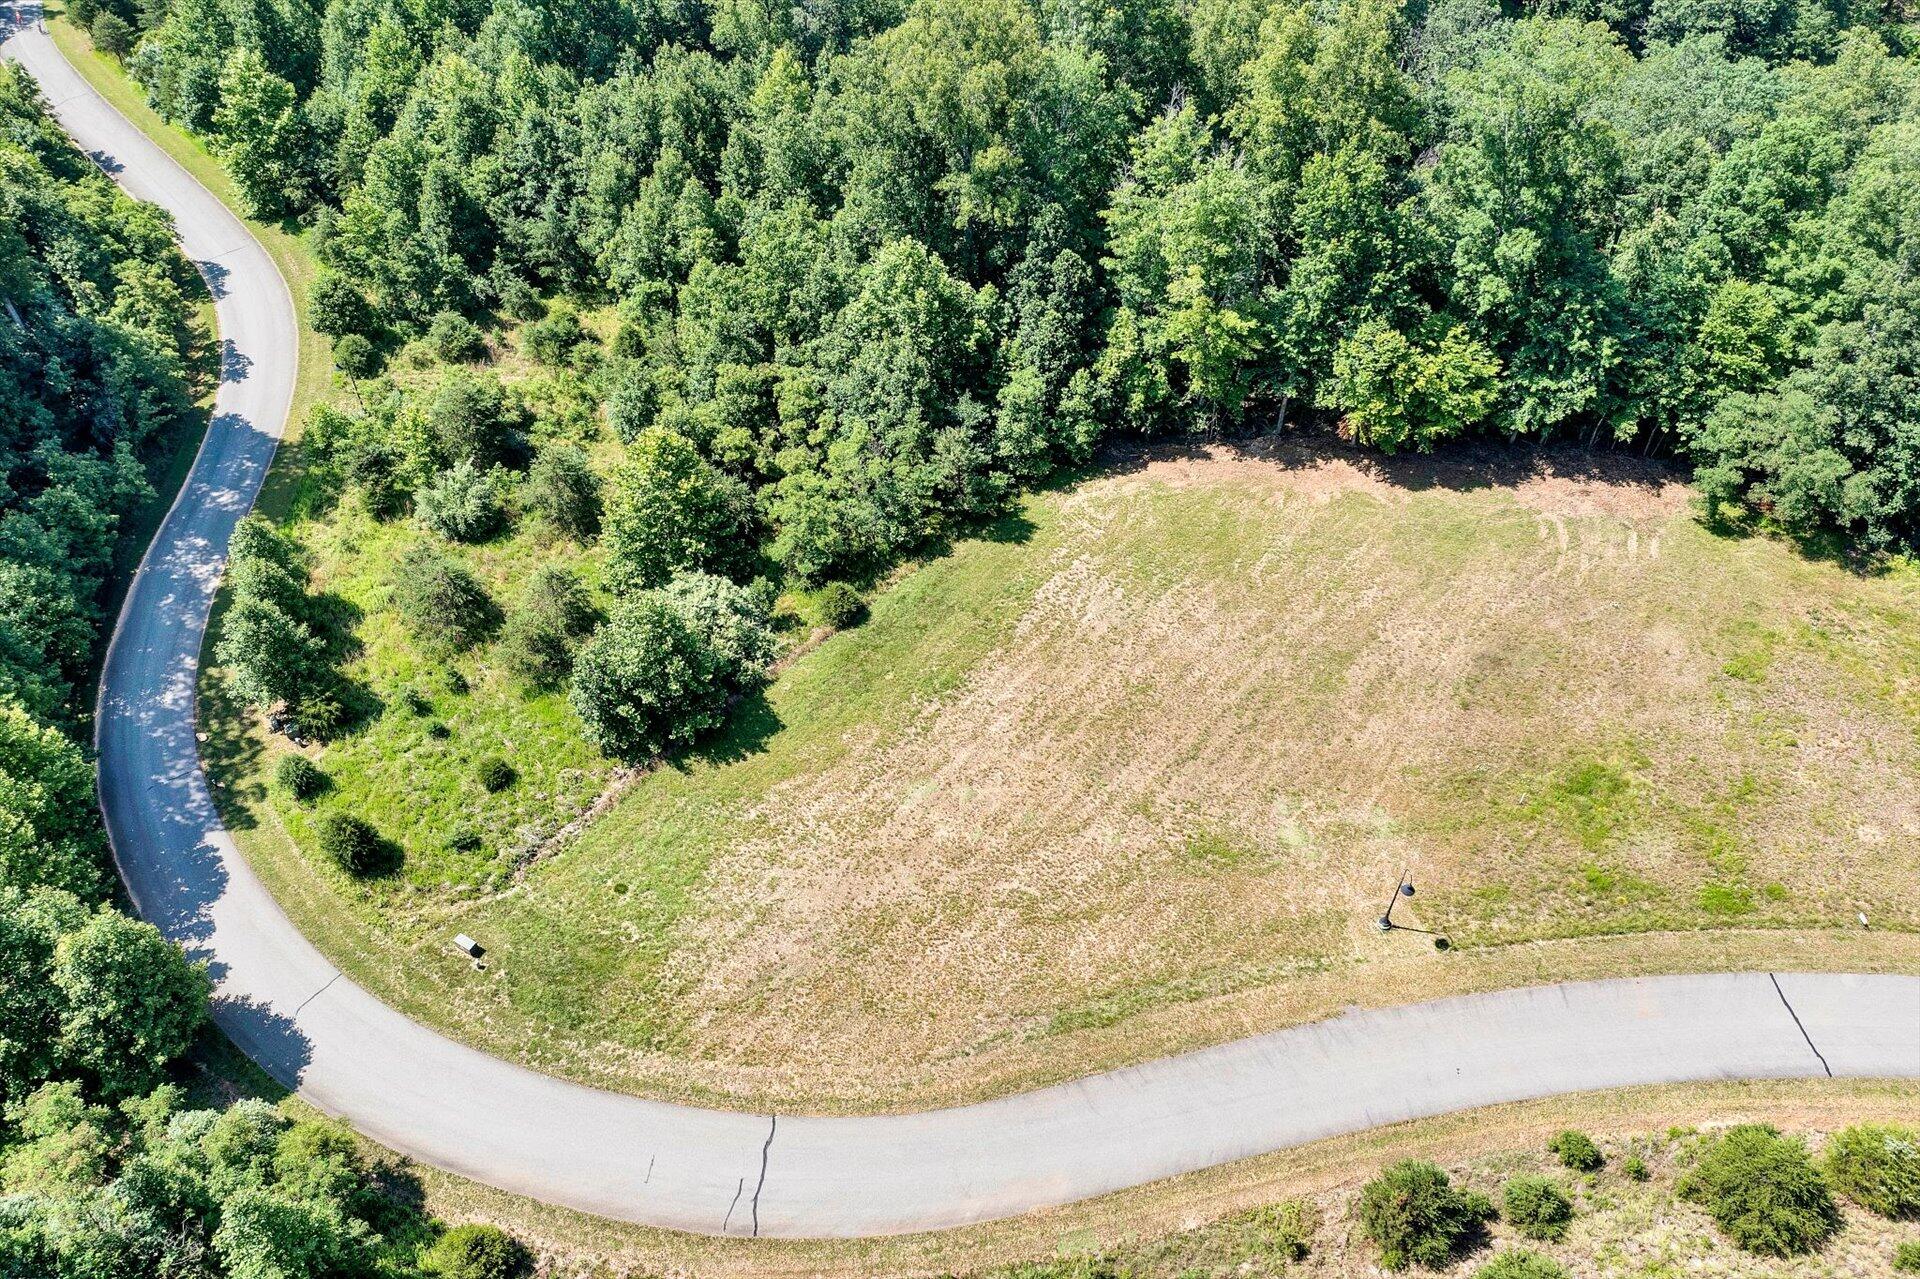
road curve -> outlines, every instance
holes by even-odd
[[[185,250],[213,283],[226,363],[206,444],[129,592],[104,666],[97,728],[101,803],[122,875],[139,911],[213,967],[218,1024],[253,1058],[309,1101],[399,1152],[507,1190],[619,1219],[707,1233],[801,1237],[876,1235],[939,1228],[1021,1213],[1345,1132],[1485,1104],[1614,1086],[1731,1078],[1920,1075],[1920,977],[1831,974],[1705,975],[1540,987],[1350,1014],[991,1102],[911,1115],[840,1118],[753,1115],[668,1105],[555,1080],[472,1050],[408,1020],[338,973],[286,918],[224,831],[199,764],[194,721],[197,656],[232,525],[251,505],[282,430],[292,391],[298,340],[289,292],[269,257],[232,214],[87,86],[20,10],[9,10],[16,31],[4,50],[34,73],[60,124],[130,192],[172,212]]]

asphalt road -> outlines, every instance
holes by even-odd
[[[1920,1075],[1920,978],[1831,974],[1702,975],[1534,988],[1351,1014],[980,1105],[909,1115],[833,1119],[727,1113],[657,1103],[553,1080],[467,1048],[403,1017],[339,974],[282,913],[223,830],[198,761],[193,704],[198,651],[232,525],[250,507],[279,437],[292,389],[297,343],[289,293],[266,253],[219,202],[94,94],[20,11],[9,10],[17,31],[5,49],[37,76],[60,124],[131,192],[173,212],[186,251],[213,283],[227,367],[202,453],[129,594],[105,665],[99,707],[100,798],[122,875],[139,910],[213,967],[218,1023],[247,1053],[308,1100],[397,1151],[514,1192],[620,1219],[710,1233],[837,1237],[906,1232],[1017,1214],[1336,1134],[1496,1102],[1629,1084],[1765,1077]]]

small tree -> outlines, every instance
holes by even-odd
[[[623,443],[633,444],[645,430],[654,425],[659,409],[659,394],[650,372],[645,365],[633,361],[624,367],[606,401],[605,410],[608,423]]]
[[[477,375],[463,368],[450,372],[436,390],[427,408],[426,424],[438,462],[448,466],[463,460],[483,468],[506,459],[514,444],[514,423],[502,385],[490,375]]]
[[[1863,1207],[1883,1217],[1898,1219],[1920,1217],[1920,1131],[1900,1125],[1860,1124],[1839,1131],[1828,1141],[1823,1160],[1827,1176],[1834,1186]]]
[[[368,334],[375,328],[372,309],[365,296],[353,282],[337,272],[324,271],[316,276],[309,289],[308,318],[314,330],[337,339],[348,334]]]
[[[590,339],[576,314],[569,310],[556,308],[543,319],[527,324],[521,331],[521,345],[530,357],[541,364],[564,365],[571,357],[575,348]]]
[[[205,971],[150,925],[109,910],[98,913],[78,930],[59,939],[52,976],[65,1001],[59,1047],[62,1058],[95,1076],[103,1096],[117,1099],[147,1092],[161,1082],[166,1065],[186,1051],[206,1017],[211,986]]]
[[[864,607],[858,592],[845,582],[834,581],[828,583],[817,592],[814,598],[815,613],[821,625],[837,630],[848,626],[858,619]]]
[[[377,374],[381,366],[381,355],[367,337],[358,333],[348,333],[336,339],[333,344],[333,356],[335,364],[347,378],[357,381],[364,380]]]
[[[1491,1202],[1481,1195],[1462,1192],[1453,1186],[1445,1172],[1427,1161],[1405,1160],[1391,1166],[1363,1188],[1358,1210],[1364,1231],[1381,1250],[1383,1266],[1398,1271],[1415,1264],[1433,1268],[1444,1266],[1481,1230],[1485,1222],[1495,1214]]]
[[[766,610],[752,591],[728,580],[703,573],[680,574],[654,594],[677,613],[716,659],[715,676],[731,693],[758,684],[776,646]]]
[[[442,311],[435,315],[428,329],[427,338],[428,345],[439,359],[452,363],[465,363],[479,360],[486,352],[485,338],[478,326],[466,317],[455,311]]]
[[[95,47],[101,52],[123,61],[133,48],[137,34],[131,24],[112,11],[102,10],[96,14],[91,24],[90,31]]]
[[[319,831],[320,850],[350,875],[363,876],[382,872],[391,868],[392,858],[386,842],[371,824],[353,814],[333,813],[322,820]]]
[[[629,592],[660,585],[680,571],[716,571],[737,563],[749,548],[750,498],[743,486],[706,463],[690,439],[656,426],[641,432],[630,448],[628,461],[614,474],[606,511],[607,581],[615,591]]]
[[[1566,1279],[1566,1271],[1550,1258],[1525,1250],[1509,1250],[1501,1253],[1474,1272],[1473,1279]]]
[[[690,742],[721,723],[727,692],[715,679],[716,658],[677,612],[656,598],[647,595],[624,606],[581,650],[576,661],[570,700],[590,739],[611,756],[638,760]]]
[[[1503,1196],[1506,1219],[1527,1238],[1555,1242],[1564,1237],[1574,1214],[1574,1205],[1569,1195],[1551,1179],[1539,1176],[1518,1176],[1508,1181],[1504,1187]]]
[[[1486,417],[1496,402],[1500,364],[1492,352],[1457,326],[1431,339],[1421,334],[1412,339],[1381,321],[1368,321],[1340,343],[1333,356],[1332,376],[1318,394],[1322,405],[1342,411],[1343,431],[1358,442],[1391,453],[1408,447],[1427,452],[1437,442],[1458,434]]]
[[[295,705],[307,694],[323,685],[330,673],[325,662],[324,645],[305,623],[293,618],[271,599],[238,598],[223,620],[215,652],[216,661],[228,671],[229,684],[240,699],[258,710],[270,710],[281,704]]]
[[[441,536],[455,542],[479,542],[497,532],[504,520],[504,508],[497,483],[492,474],[478,470],[471,461],[463,459],[430,479],[415,492],[415,511],[421,525]]]
[[[558,443],[541,450],[530,471],[525,491],[526,506],[541,515],[562,534],[576,541],[585,542],[598,532],[601,519],[600,483],[583,451],[572,444]]]
[[[451,1229],[429,1250],[424,1260],[428,1270],[444,1279],[519,1279],[531,1269],[531,1258],[523,1247],[511,1236],[494,1226],[482,1224],[466,1224]]]
[[[282,756],[276,765],[275,774],[277,783],[297,801],[304,803],[314,799],[326,789],[328,782],[326,775],[303,754],[289,753]]]
[[[421,643],[438,650],[462,651],[485,639],[501,621],[497,606],[477,579],[465,567],[430,546],[415,545],[401,555],[392,578],[392,600]]]
[[[1588,1135],[1577,1130],[1562,1130],[1549,1141],[1547,1149],[1558,1158],[1563,1166],[1573,1170],[1589,1172],[1597,1170],[1604,1165],[1604,1157],[1598,1147]]]
[[[346,1217],[338,1205],[325,1200],[293,1199],[271,1189],[245,1188],[221,1204],[220,1224],[211,1241],[213,1250],[230,1279],[292,1279],[296,1276],[356,1275],[369,1272],[366,1227]]]
[[[1708,1146],[1700,1160],[1678,1185],[1680,1196],[1705,1208],[1724,1232],[1742,1249],[1764,1255],[1786,1257],[1815,1251],[1839,1229],[1841,1219],[1830,1190],[1801,1141],[1786,1138],[1768,1125],[1741,1125],[1732,1128]]]

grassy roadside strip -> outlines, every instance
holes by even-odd
[[[249,230],[268,252],[287,284],[293,300],[300,337],[298,373],[282,448],[265,482],[257,507],[270,514],[278,513],[291,490],[292,469],[286,444],[294,441],[312,406],[326,397],[330,388],[330,343],[309,327],[306,314],[308,286],[318,267],[304,234],[288,227],[241,218]],[[165,120],[147,104],[143,93],[117,61],[96,51],[89,36],[66,18],[61,8],[48,7],[48,32],[64,57],[99,94],[231,210],[239,206],[231,180],[203,143]]]

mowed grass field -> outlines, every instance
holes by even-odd
[[[1554,978],[1707,967],[1920,967],[1920,572],[1855,573],[1771,541],[1710,532],[1669,472],[1570,453],[1461,455],[1395,462],[1303,445],[1127,454],[909,573],[875,598],[869,620],[795,660],[715,746],[640,777],[578,837],[547,844],[516,873],[441,887],[413,877],[354,886],[286,836],[304,823],[271,789],[236,788],[250,851],[301,925],[356,978],[417,1016],[542,1069],[673,1096],[826,1110],[930,1104],[1020,1087],[1364,1004]],[[1395,918],[1451,937],[1453,953],[1372,926],[1404,867],[1420,888]],[[385,800],[465,822],[483,801],[402,792]],[[566,762],[546,740],[513,759],[530,777]],[[446,945],[457,929],[490,948],[480,973]],[[555,799],[555,822],[585,802],[584,787]]]

